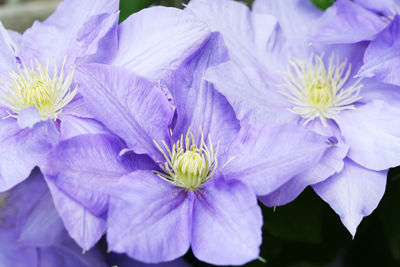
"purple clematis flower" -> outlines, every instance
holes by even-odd
[[[0,90],[0,132],[1,138],[0,177],[0,191],[5,191],[27,178],[34,167],[40,165],[47,153],[59,140],[87,132],[104,132],[102,126],[94,121],[82,106],[82,98],[79,93],[73,78],[74,73],[73,66],[80,62],[92,62],[96,57],[96,62],[108,62],[108,56],[113,54],[116,48],[110,50],[106,57],[101,55],[102,50],[114,47],[117,40],[116,36],[110,36],[118,22],[118,1],[98,1],[94,4],[90,1],[66,0],[60,4],[56,11],[43,23],[37,22],[21,36],[17,33],[8,31],[0,25],[0,42],[1,58],[0,75],[1,79]]]
[[[58,154],[53,149],[58,142],[78,135],[94,133],[111,134],[85,109],[79,87],[74,78],[74,67],[91,62],[111,64],[132,69],[154,81],[161,80],[169,84],[170,74],[190,51],[195,50],[209,35],[209,30],[199,21],[177,9],[171,8],[151,8],[133,15],[118,26],[118,0],[83,1],[64,0],[54,14],[43,23],[37,22],[21,36],[13,32],[8,32],[2,27],[0,31],[1,62],[0,75],[5,82],[0,85],[0,129],[1,142],[0,149],[0,191],[7,190],[27,178],[34,166],[40,166],[45,178],[49,185],[55,204],[70,235],[87,251],[103,236],[106,224],[103,213],[92,214],[88,208],[80,204],[71,192],[75,187],[65,188],[52,179],[52,172],[46,167],[53,157],[48,153]],[[159,18],[154,23],[154,17]],[[128,170],[133,171],[129,165]]]
[[[1,235],[0,248],[0,266],[36,266],[34,267],[49,266],[83,267],[96,266],[107,266],[103,260],[101,255],[98,251],[94,249],[82,255],[82,251],[68,235],[63,226],[63,224],[52,202],[50,193],[42,176],[39,171],[34,171],[28,179],[7,192],[0,193],[0,231]]]
[[[273,191],[292,177],[316,164],[328,147],[324,137],[294,126],[269,124],[253,126],[243,121],[241,125],[231,107],[223,96],[214,90],[211,84],[202,79],[207,68],[228,60],[227,51],[220,36],[214,33],[178,67],[172,79],[172,88],[165,88],[164,84],[150,81],[124,68],[97,64],[82,65],[77,71],[77,77],[88,108],[107,128],[123,139],[112,138],[108,135],[82,135],[61,142],[49,168],[53,171],[53,179],[58,187],[71,188],[67,193],[77,199],[94,214],[107,214],[107,241],[111,250],[118,253],[126,253],[134,259],[149,263],[154,263],[173,260],[183,255],[190,247],[197,258],[215,264],[242,264],[258,257],[261,240],[262,216],[253,189],[263,195]],[[124,174],[130,167],[134,170]]]
[[[357,74],[362,77],[374,78],[384,82],[396,85],[400,85],[400,79],[398,73],[398,68],[400,65],[400,61],[398,45],[398,35],[400,8],[400,1],[396,0],[385,0],[381,1],[363,0],[358,0],[354,2],[346,0],[335,1],[333,6],[327,10],[318,22],[319,26],[315,29],[314,34],[311,38],[311,42],[329,44],[352,43],[368,40],[370,43],[365,53],[363,60],[364,64]]]
[[[325,136],[333,147],[326,152],[318,165],[298,175],[267,196],[259,198],[267,206],[283,205],[297,197],[307,185],[313,185],[314,190],[340,215],[342,221],[354,237],[359,222],[376,208],[385,190],[387,169],[400,164],[400,144],[399,119],[400,109],[395,104],[399,97],[398,89],[369,79],[353,78],[359,70],[367,43],[362,43],[343,45],[310,45],[309,40],[312,27],[320,20],[323,13],[307,1],[299,0],[274,1],[260,0],[255,1],[251,13],[245,5],[227,0],[216,1],[200,0],[192,0],[186,10],[205,22],[213,29],[220,32],[226,41],[232,61],[210,68],[207,72],[205,78],[216,85],[216,89],[224,95],[232,105],[239,119],[251,115],[251,120],[255,123],[264,123],[268,121],[283,121],[295,124]],[[252,38],[241,38],[248,35]]]
[[[66,0],[61,3],[55,12],[44,22],[37,22],[21,36],[14,32],[9,32],[0,26],[0,43],[1,57],[0,76],[2,81],[0,85],[0,134],[1,138],[0,151],[0,191],[6,191],[27,178],[35,166],[44,167],[47,155],[59,141],[77,135],[88,133],[108,133],[108,131],[85,110],[79,90],[74,80],[74,65],[95,61],[106,63],[116,56],[117,45],[118,6],[120,1],[88,1]],[[64,220],[77,222],[78,212],[85,220],[85,211],[76,207],[74,216],[65,217],[63,206],[55,205]],[[64,198],[63,204],[69,201],[68,197],[57,193],[56,189],[51,188],[55,201]],[[71,228],[67,228],[73,237],[78,236]],[[81,242],[82,247],[88,249],[92,246],[86,246]],[[86,232],[82,226],[79,231]]]

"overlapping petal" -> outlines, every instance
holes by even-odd
[[[188,196],[192,192],[187,192],[168,183],[158,177],[150,171],[135,171],[122,178],[117,186],[113,188],[110,204],[108,219],[109,228],[107,234],[108,245],[113,251],[121,253],[125,252],[131,257],[144,262],[151,263],[173,260],[186,253],[189,248],[191,235],[192,205],[192,198]]]
[[[21,45],[19,52],[22,60],[28,64],[33,60],[37,59],[44,64],[49,60],[54,60],[59,66],[67,55],[74,57],[76,55],[69,55],[69,53],[77,43],[76,40],[78,33],[86,21],[92,16],[99,15],[105,13],[114,13],[118,12],[119,0],[100,0],[95,2],[88,0],[67,0],[60,3],[56,11],[45,21],[41,22],[36,21],[32,27],[23,34]]]
[[[0,64],[0,77],[5,78],[10,70],[15,70],[17,65],[17,60],[16,56],[19,43],[21,37],[20,34],[7,31],[4,27],[2,23],[0,23],[0,59],[1,57]]]
[[[364,64],[359,71],[359,76],[366,77],[372,77],[384,82],[396,85],[400,85],[400,79],[398,73],[400,66],[400,41],[398,37],[400,33],[400,16],[396,16],[389,26],[376,37],[376,39],[371,42],[364,55]]]
[[[344,164],[343,160],[346,156],[350,147],[344,143],[339,143],[325,152],[318,164],[299,174],[270,194],[258,198],[265,205],[271,207],[284,205],[292,201],[303,192],[306,187],[323,181],[336,173],[342,171]]]
[[[312,41],[315,42],[327,44],[350,43],[356,43],[361,41],[373,39],[376,35],[378,33],[386,27],[385,21],[379,16],[373,12],[368,10],[357,4],[347,0],[337,0],[334,5],[327,10],[318,22],[318,25],[313,33]]]
[[[221,33],[228,48],[230,57],[232,61],[241,66],[252,64],[256,64],[262,67],[268,64],[273,65],[272,61],[279,64],[277,59],[280,55],[281,45],[276,17],[264,14],[255,14],[250,12],[249,8],[242,3],[228,0],[213,1],[211,0],[191,0],[185,10],[193,14],[207,25],[210,29]],[[267,53],[272,51],[275,53]]]
[[[69,234],[76,242],[81,247],[86,250],[88,250],[96,244],[104,233],[106,228],[106,223],[105,219],[94,215],[88,210],[57,187],[51,180],[47,179],[46,181],[52,195],[54,204],[59,214],[60,215]]]
[[[387,16],[392,16],[395,12],[396,14],[397,9],[400,4],[400,1],[396,0],[382,0],[378,1],[372,0],[355,0],[355,2],[363,6],[368,9],[374,10],[376,12],[385,14]]]
[[[236,180],[230,180],[226,181],[220,175],[216,175],[214,179],[198,192],[195,192],[196,200],[193,207],[192,246],[193,252],[198,259],[220,265],[238,265],[243,264],[257,258],[259,254],[259,249],[262,239],[261,235],[262,219],[261,209],[257,204],[257,200],[252,190],[243,183]]]
[[[304,45],[307,41],[310,31],[315,25],[315,24],[323,12],[313,5],[310,1],[304,0],[285,0],[281,1],[267,0],[257,0],[253,3],[252,10],[256,13],[264,13],[274,15],[278,20],[279,24],[282,28],[286,38],[291,42]]]
[[[230,147],[228,158],[230,157],[231,161],[222,171],[227,177],[238,179],[250,185],[257,195],[266,195],[274,191],[295,176],[307,170],[317,164],[325,152],[328,146],[324,137],[293,125],[271,125],[273,124],[262,127],[254,126],[243,126],[240,132]]]
[[[119,157],[120,151],[126,146],[119,138],[103,135],[81,135],[59,143],[55,148],[48,156],[47,164],[43,169],[46,179],[48,183],[57,209],[60,214],[69,233],[77,242],[81,246],[85,249],[91,248],[103,234],[105,230],[105,223],[108,206],[108,195],[109,187],[117,183],[119,178],[125,174],[136,168],[136,161]]]
[[[119,39],[119,44],[118,53],[112,64],[118,66],[126,68],[154,82],[162,80],[169,86],[171,83],[171,73],[181,64],[183,60],[197,50],[209,36],[209,31],[204,24],[192,16],[176,8],[158,7],[153,7],[141,11],[131,16],[120,24],[118,33]]]
[[[376,171],[385,170],[400,165],[400,120],[396,119],[400,117],[400,109],[392,106],[381,100],[377,100],[360,107],[355,111],[342,112],[340,115],[339,125],[347,144],[351,146],[348,157],[362,166]]]
[[[242,68],[231,62],[227,62],[214,67],[210,67],[205,74],[205,79],[213,84],[220,93],[225,96],[235,111],[236,115],[239,120],[247,119],[256,124],[263,124],[267,122],[287,123],[296,120],[296,116],[284,110],[288,105],[284,96],[271,90],[271,88],[276,80],[272,75],[269,77],[268,73],[259,73],[257,70],[250,66]]]
[[[35,166],[39,165],[46,155],[58,141],[58,132],[54,124],[51,120],[40,122],[34,125],[33,128],[26,128],[20,129],[14,118],[0,120],[0,191],[5,191],[27,178]]]
[[[173,112],[173,107],[161,89],[154,84],[139,76],[125,69],[118,67],[96,64],[80,67],[76,75],[76,79],[80,85],[82,95],[85,97],[85,102],[95,117],[113,132],[124,139],[130,148],[134,149],[135,153],[142,154],[146,153],[156,160],[164,159],[152,140],[165,140],[167,143],[169,139],[169,126],[172,120]]]
[[[176,139],[180,138],[181,134],[185,135],[187,131],[190,127],[196,138],[200,138],[202,132],[207,138],[208,134],[214,142],[219,142],[222,150],[237,131],[239,127],[239,123],[232,108],[224,97],[218,92],[214,88],[212,84],[204,80],[204,73],[209,67],[228,60],[227,52],[220,34],[214,33],[201,49],[190,57],[179,67],[174,76],[173,96],[176,103],[177,116],[177,120],[174,132]]]
[[[320,197],[330,205],[340,217],[343,223],[354,238],[357,228],[363,217],[370,215],[377,206],[384,193],[386,185],[386,179],[387,171],[375,171],[369,170],[355,163],[349,159],[346,159],[343,171],[333,176],[327,180],[313,186],[314,189]]]

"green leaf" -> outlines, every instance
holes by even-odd
[[[120,0],[120,23],[132,14],[139,11],[144,8],[148,7],[155,1],[149,0]]]
[[[329,7],[333,5],[334,1],[335,0],[311,0],[317,7],[323,10],[325,10]]]

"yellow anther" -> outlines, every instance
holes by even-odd
[[[155,144],[164,156],[166,163],[160,167],[164,172],[154,171],[159,177],[177,186],[190,190],[195,190],[201,187],[207,180],[211,178],[217,168],[217,163],[218,145],[215,155],[214,153],[210,137],[208,138],[209,146],[205,145],[203,133],[201,136],[200,146],[195,145],[195,139],[189,128],[189,129],[185,137],[182,135],[180,139],[173,146],[171,150],[166,143],[162,142],[165,148],[165,151],[156,141]]]
[[[290,66],[285,76],[286,83],[283,85],[287,90],[280,92],[288,97],[290,101],[294,106],[288,110],[301,116],[305,119],[304,125],[318,117],[326,127],[328,119],[337,120],[336,116],[340,111],[348,109],[355,109],[354,102],[360,100],[359,92],[362,87],[360,84],[361,79],[357,80],[354,84],[344,87],[351,73],[351,66],[345,61],[340,63],[336,61],[334,55],[330,56],[328,69],[326,68],[322,56],[317,56],[311,55],[308,61],[304,61],[294,60],[290,62]]]
[[[72,69],[64,79],[64,69],[65,59],[59,74],[57,72],[57,67],[54,63],[53,76],[52,78],[48,71],[48,67],[43,67],[37,60],[35,69],[32,63],[30,68],[23,65],[21,69],[17,72],[9,72],[10,82],[2,82],[0,103],[4,105],[10,109],[9,113],[11,117],[16,117],[25,108],[33,106],[37,108],[41,116],[46,119],[49,118],[55,120],[64,107],[73,99],[77,92],[76,86],[72,91],[70,88],[73,76],[73,71]]]

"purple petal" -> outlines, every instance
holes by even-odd
[[[74,46],[69,50],[69,54],[75,54],[78,59],[77,64],[94,62],[97,63],[109,63],[116,56],[118,48],[118,34],[117,27],[118,29],[119,12],[109,14],[103,14],[91,17],[83,26],[76,36],[78,45]]]
[[[381,81],[397,85],[400,85],[400,78],[398,72],[400,68],[400,16],[396,16],[392,23],[371,42],[364,55],[364,64],[359,72],[359,76],[368,77],[373,77]]]
[[[373,78],[365,78],[361,81],[363,86],[360,93],[361,93],[362,98],[359,102],[366,104],[372,101],[377,100],[382,100],[391,105],[395,107],[400,105],[400,91],[398,86],[381,82]]]
[[[17,64],[16,53],[18,48],[20,36],[19,34],[15,34],[5,29],[2,23],[0,23],[0,75],[4,77],[4,78],[8,78],[8,72],[12,70],[16,70]]]
[[[347,159],[344,168],[340,173],[333,176],[327,180],[313,186],[314,189],[320,197],[330,205],[340,217],[345,226],[352,235],[354,237],[357,228],[363,217],[370,215],[377,206],[385,191],[387,171],[376,172],[366,169]]]
[[[351,145],[348,157],[362,166],[374,170],[383,170],[400,165],[400,122],[398,119],[400,115],[400,109],[392,106],[383,101],[378,100],[359,107],[353,111],[346,111],[341,113],[339,118],[339,125],[347,144]]]
[[[318,22],[318,26],[313,33],[312,41],[315,42],[327,44],[344,43],[356,43],[360,41],[373,39],[377,33],[384,29],[386,26],[385,22],[376,14],[348,0],[337,0],[334,5],[327,10]]]
[[[293,125],[283,125],[279,126],[269,125],[262,127],[250,126],[242,127],[241,131],[235,140],[231,145],[231,149],[228,152],[232,160],[222,171],[230,178],[236,178],[252,186],[253,190],[259,195],[265,195],[273,192],[292,178],[297,175],[316,165],[319,161],[328,147],[325,138],[312,132]]]
[[[373,10],[377,12],[385,14],[387,16],[393,16],[393,14],[395,14],[397,10],[396,9],[400,3],[400,1],[398,0],[378,0],[380,1],[372,0],[355,0],[355,2],[365,7],[365,8]]]
[[[82,135],[63,141],[57,145],[48,157],[46,166],[42,168],[50,188],[57,209],[71,237],[84,249],[89,249],[100,239],[104,232],[106,225],[105,218],[108,206],[108,188],[117,182],[120,176],[129,172],[135,167],[136,162],[129,158],[125,160],[117,155],[126,146],[118,138],[102,135]]]
[[[107,267],[108,265],[104,262],[102,254],[98,250],[92,249],[83,253],[81,249],[73,242],[69,242],[69,243],[61,245],[44,248],[37,249],[38,257],[38,261],[37,266],[42,267],[58,266],[67,267]]]
[[[191,228],[191,219],[192,201],[187,192],[170,184],[158,177],[150,171],[135,171],[121,179],[119,185],[114,188],[110,201],[110,205],[108,217],[108,226],[107,239],[110,249],[116,252],[121,253],[125,252],[132,258],[148,263],[156,263],[175,259],[183,255],[189,249]]]
[[[93,247],[102,236],[106,228],[106,222],[104,218],[101,218],[94,215],[80,204],[71,198],[57,187],[50,179],[46,179],[48,185],[53,198],[54,203],[57,210],[60,215],[69,234],[83,249],[88,250]]]
[[[178,139],[188,131],[189,127],[196,137],[200,137],[202,131],[207,138],[208,134],[214,142],[220,142],[222,150],[237,131],[239,127],[239,123],[232,108],[223,96],[215,90],[212,84],[204,81],[203,76],[208,67],[218,64],[228,59],[227,52],[220,34],[214,33],[211,37],[198,52],[193,55],[181,65],[174,75],[174,84],[173,91],[178,116],[174,133]]]
[[[62,114],[58,117],[61,122],[60,124],[61,140],[65,140],[79,135],[90,134],[110,134],[109,130],[103,125],[99,122],[93,119],[87,118],[78,117],[73,115],[66,114]]]
[[[280,45],[277,45],[277,19],[268,15],[251,13],[248,7],[242,3],[229,0],[221,0],[217,1],[209,0],[191,0],[185,10],[193,14],[208,25],[212,30],[220,32],[224,39],[228,48],[231,59],[237,64],[241,66],[250,65],[256,65],[263,66],[264,63],[269,62],[272,66],[273,55],[279,54]]]
[[[47,246],[55,244],[62,241],[66,233],[63,224],[53,203],[52,198],[42,175],[41,174],[32,178],[36,180],[26,190],[25,194],[29,195],[29,201],[24,201],[23,205],[31,205],[30,211],[23,217],[23,223],[20,227],[22,228],[19,237],[19,241],[22,244],[32,246]]]
[[[41,22],[36,21],[31,28],[24,32],[21,45],[19,52],[22,59],[25,63],[29,64],[31,60],[37,59],[44,64],[50,59],[55,58],[55,62],[59,65],[63,62],[64,58],[76,43],[76,38],[79,31],[86,21],[92,16],[104,13],[113,13],[118,11],[119,1],[115,0],[99,0],[95,1],[68,0],[61,2],[56,11],[45,21]]]
[[[21,246],[17,241],[17,233],[14,231],[12,231],[8,228],[0,228],[0,233],[1,237],[0,242],[0,249],[2,253],[0,260],[3,266],[30,266],[38,260],[36,248]]]
[[[316,22],[323,12],[316,7],[308,0],[292,0],[274,1],[256,0],[253,4],[252,10],[256,13],[264,13],[273,15],[278,19],[279,23],[282,28],[286,38],[290,40],[302,43],[306,42],[312,28],[313,28]]]
[[[20,129],[15,118],[9,118],[7,119],[0,120],[0,191],[5,191],[27,178],[34,167],[40,164],[42,160],[51,149],[58,141],[58,132],[53,122],[49,120],[44,122],[37,123],[32,129],[27,128],[23,129]]]
[[[36,107],[32,106],[22,110],[18,115],[18,119],[17,120],[18,124],[21,129],[28,128],[32,128],[35,124],[39,122],[44,121],[40,114],[38,109]]]
[[[71,102],[70,102],[64,107],[60,116],[67,115],[72,115],[78,117],[89,118],[93,118],[93,116],[87,108],[84,102],[83,96],[79,93],[79,89],[78,87],[78,92],[75,96]]]
[[[192,250],[195,256],[200,260],[210,263],[220,265],[240,265],[255,259],[259,256],[259,250],[262,240],[261,234],[262,222],[262,214],[254,193],[249,187],[239,181],[235,180],[226,181],[221,177],[216,177],[212,180],[208,181],[202,189],[195,193],[196,197],[193,210]]]
[[[12,189],[5,193],[5,197],[1,212],[1,217],[2,225],[12,229],[18,233],[18,241],[20,246],[49,246],[57,243],[62,242],[63,238],[66,233],[62,222],[54,206],[47,186],[41,173],[37,170],[32,172],[29,178]]]
[[[214,84],[216,89],[225,96],[234,109],[238,119],[241,120],[251,115],[255,122],[263,124],[266,122],[292,122],[296,120],[296,116],[291,113],[284,110],[287,106],[287,100],[280,94],[269,89],[274,82],[270,81],[275,77],[270,77],[267,72],[259,73],[251,67],[244,68],[240,68],[231,62],[227,62],[208,69],[205,76],[206,80]]]
[[[209,35],[209,31],[205,25],[192,16],[187,14],[181,10],[175,8],[159,7],[151,7],[134,14],[123,22],[121,24],[119,28],[119,51],[112,65],[124,67],[155,82],[159,80],[165,80],[169,85],[172,71],[178,67],[186,57],[190,55],[199,48]]]
[[[265,205],[271,207],[284,205],[294,200],[307,186],[322,182],[334,174],[340,172],[343,168],[344,164],[343,160],[347,155],[349,148],[346,144],[340,143],[327,150],[317,165],[296,176],[278,189],[268,195],[259,197],[259,200]]]
[[[118,138],[105,135],[82,135],[60,142],[47,157],[46,166],[42,168],[47,180],[50,180],[57,188],[89,210],[93,214],[100,217],[104,215],[107,210],[108,204],[108,193],[109,187],[118,182],[119,178],[135,169],[137,163],[132,156],[123,158],[119,156],[120,151],[125,148],[125,144]]]
[[[137,75],[122,68],[104,65],[90,64],[80,68],[79,69],[75,79],[79,82],[82,94],[88,107],[93,113],[97,119],[113,132],[124,139],[127,143],[129,147],[139,154],[148,154],[155,160],[163,160],[163,157],[152,140],[160,142],[163,140],[168,142],[169,138],[169,127],[173,114],[173,107],[168,101],[163,92],[152,83]]]

